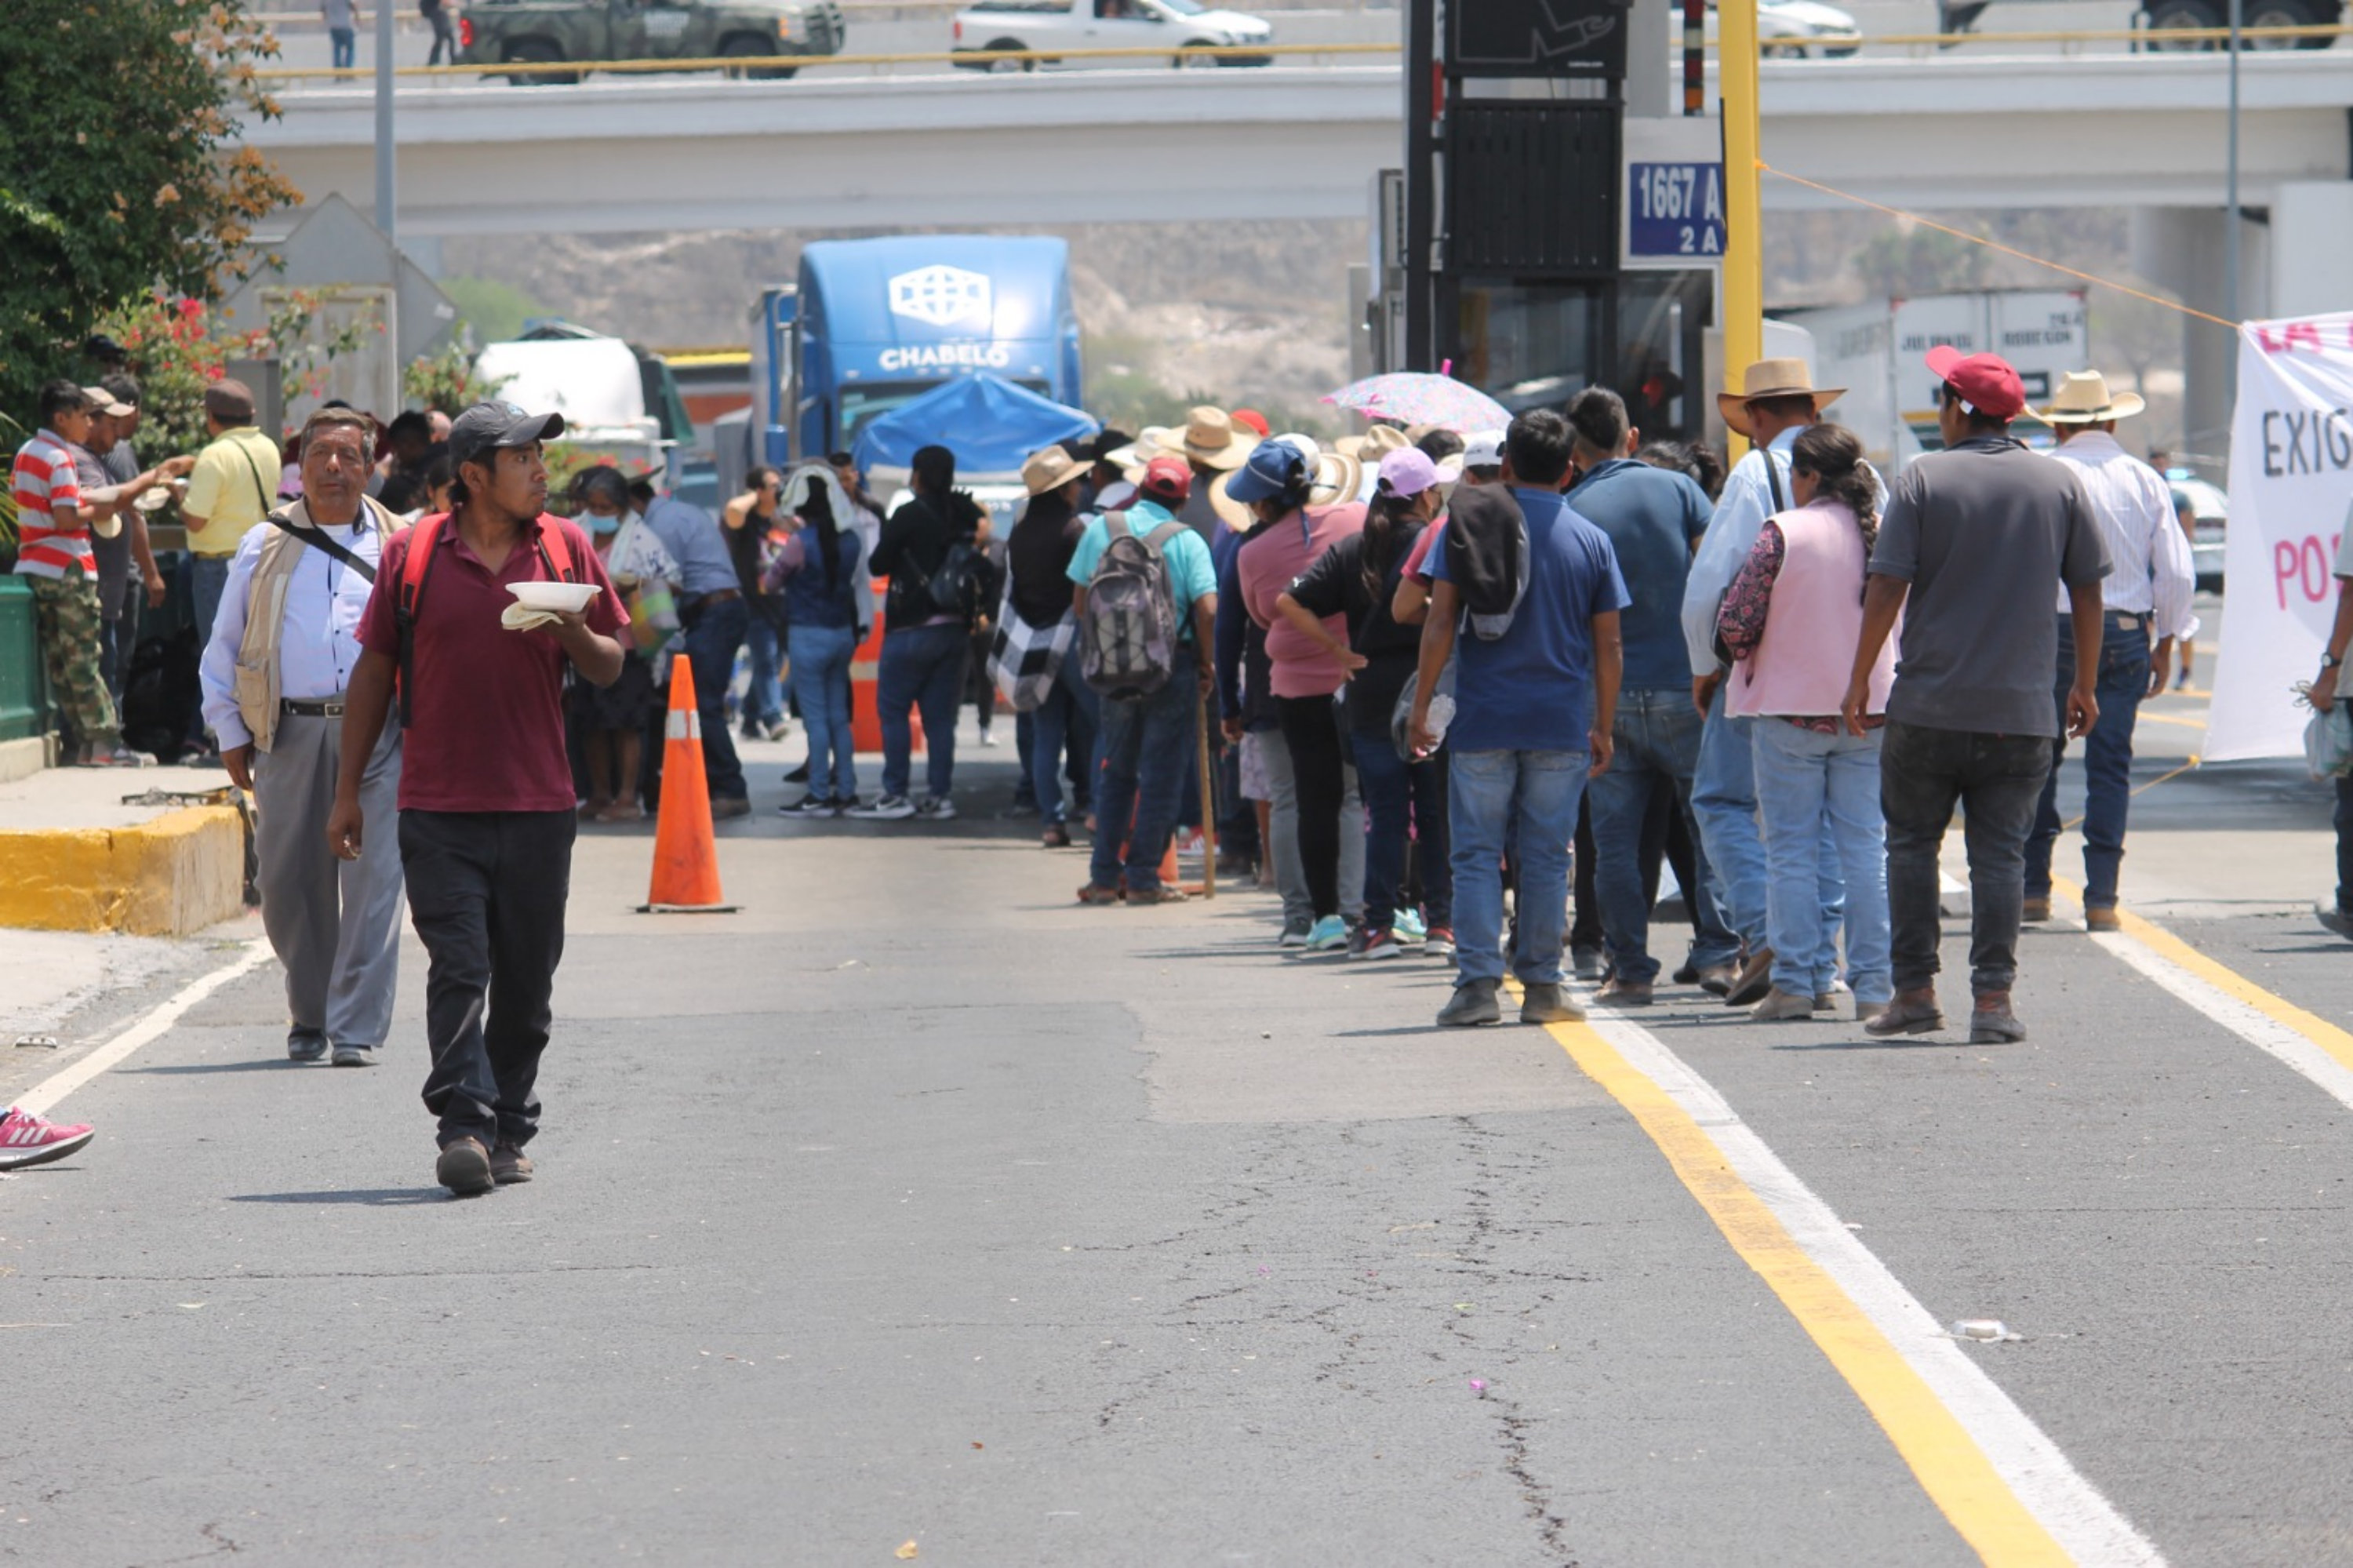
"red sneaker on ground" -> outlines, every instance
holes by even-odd
[[[11,1107],[0,1120],[0,1169],[16,1169],[63,1159],[79,1150],[92,1139],[95,1130],[88,1125],[68,1125],[52,1123]]]

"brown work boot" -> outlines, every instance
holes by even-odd
[[[1810,995],[1789,993],[1771,986],[1765,996],[1757,1003],[1750,1015],[1755,1022],[1773,1022],[1810,1019],[1818,1009],[1816,1000]]]
[[[1933,987],[1915,991],[1902,993],[1864,1022],[1865,1032],[1874,1038],[1891,1038],[1898,1035],[1932,1033],[1945,1029],[1946,1022],[1936,1002]]]
[[[2085,924],[2089,932],[2117,932],[2121,930],[2120,916],[2116,907],[2112,906],[2087,907],[2085,911]]]
[[[1725,1004],[1729,1007],[1746,1007],[1760,1001],[1771,988],[1770,972],[1775,953],[1768,948],[1760,948],[1749,954],[1724,996]]]
[[[1651,981],[1640,981],[1614,976],[1599,990],[1597,1000],[1605,1004],[1617,1007],[1651,1006],[1654,999],[1654,984]]]
[[[2018,1043],[2027,1039],[2027,1031],[2011,1010],[2009,991],[1979,993],[1976,996],[1971,1015],[1969,1039],[1972,1044]]]
[[[457,1196],[479,1195],[491,1190],[493,1179],[489,1153],[479,1139],[465,1136],[443,1147],[437,1160],[435,1171],[437,1181]]]
[[[1696,971],[1695,983],[1704,993],[1720,998],[1728,993],[1738,976],[1738,965],[1730,963],[1706,967]]]
[[[2031,896],[2024,897],[2021,912],[2021,922],[2029,924],[2046,922],[2052,917],[2052,899],[2048,896]]]
[[[532,1160],[520,1147],[511,1142],[501,1140],[489,1155],[490,1169],[493,1183],[501,1185],[526,1182],[533,1179],[534,1168]]]

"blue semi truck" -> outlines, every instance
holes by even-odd
[[[797,286],[765,289],[754,309],[751,337],[753,398],[744,446],[765,461],[779,465],[848,450],[864,425],[950,379],[978,373],[991,374],[1071,407],[1084,406],[1080,333],[1070,292],[1068,244],[1054,238],[931,235],[810,243],[802,252]]]

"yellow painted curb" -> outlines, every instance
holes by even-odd
[[[198,806],[171,811],[136,828],[0,831],[0,927],[79,931],[111,930],[142,935],[187,935],[241,912],[245,851],[238,812],[227,806]]]

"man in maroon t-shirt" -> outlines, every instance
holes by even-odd
[[[361,632],[362,655],[350,680],[343,723],[347,751],[327,832],[338,856],[357,859],[364,832],[361,778],[400,684],[406,760],[398,797],[398,834],[413,924],[429,956],[427,1027],[432,1063],[423,1099],[439,1119],[437,1180],[460,1196],[532,1177],[532,1163],[522,1150],[537,1130],[536,1067],[549,1037],[553,974],[561,958],[576,803],[567,757],[561,696],[566,662],[598,686],[618,678],[627,614],[596,554],[575,524],[543,513],[549,483],[540,443],[564,432],[561,415],[531,415],[508,403],[480,403],[460,414],[449,431],[454,510],[387,541]],[[512,585],[556,577],[567,563],[571,577],[597,589],[585,609],[527,630],[506,629]],[[409,552],[429,537],[431,552],[404,628],[401,603]]]

